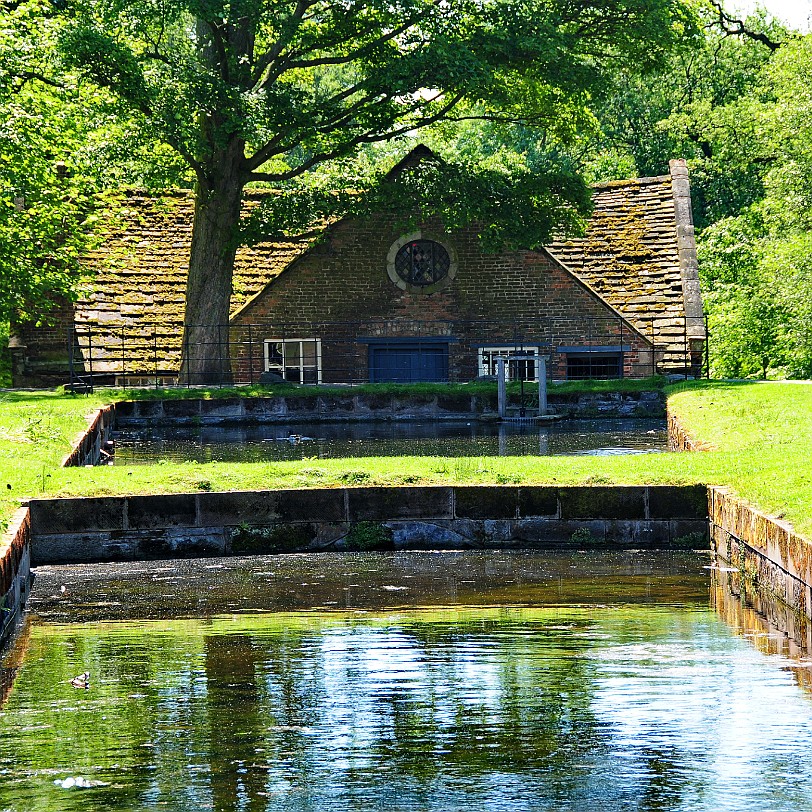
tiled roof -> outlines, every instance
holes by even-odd
[[[693,249],[693,228],[690,222],[690,210],[679,213],[672,175],[611,182],[596,186],[593,196],[594,209],[585,234],[582,238],[555,242],[549,246],[549,252],[620,312],[646,336],[675,353],[684,353],[686,311],[693,317],[685,282],[691,271],[686,265],[686,250]],[[701,316],[689,327],[696,337],[701,337]],[[690,247],[686,249],[681,234],[689,229]],[[678,229],[681,218],[685,219],[681,233]],[[676,162],[676,171],[684,167],[681,162]]]
[[[76,325],[93,331],[94,358],[97,369],[120,362],[123,354],[134,359],[144,357],[152,364],[153,345],[157,342],[160,357],[168,359],[167,367],[179,365],[183,317],[194,204],[192,193],[174,192],[156,198],[132,192],[123,198],[120,209],[113,217],[114,227],[97,248],[86,256],[86,263],[92,274],[88,291],[76,302]],[[267,243],[239,249],[237,253],[231,307],[232,315],[307,248],[307,243],[300,241]]]
[[[691,314],[694,337],[703,337],[687,177],[683,162],[673,162],[672,175],[607,183],[595,187],[594,211],[584,237],[550,244],[549,252],[649,338],[675,356],[685,352],[685,313]],[[123,358],[140,359],[150,368],[154,357],[161,357],[169,369],[178,367],[193,212],[192,193],[176,192],[153,198],[135,192],[124,196],[112,230],[99,247],[86,257],[93,276],[90,289],[76,304],[76,323],[93,331],[94,362],[97,370],[118,368]],[[305,241],[261,243],[237,252],[231,312],[236,313],[308,247]],[[248,206],[258,197],[248,193]]]

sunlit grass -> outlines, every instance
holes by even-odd
[[[183,463],[62,469],[59,465],[95,408],[112,399],[110,391],[82,397],[52,393],[0,392],[0,511],[6,520],[22,498],[39,495],[91,495],[371,485],[509,483],[588,484],[628,484],[707,483],[727,485],[765,510],[793,522],[799,531],[812,535],[812,384],[693,382],[669,389],[669,406],[692,435],[714,445],[719,451],[706,453],[615,456],[446,458],[442,457],[379,457],[244,463]]]

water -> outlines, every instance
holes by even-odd
[[[0,716],[0,808],[15,810],[474,810],[743,810],[792,812],[812,809],[812,695],[801,686],[810,662],[789,658],[778,639],[771,655],[762,653],[712,608],[709,560],[700,555],[655,553],[420,553],[321,555],[45,568],[39,570],[33,602],[36,614],[8,667],[17,676]],[[90,689],[73,688],[68,680],[86,670],[91,673]]]
[[[464,456],[547,455],[593,454],[600,455],[660,452],[667,450],[667,433],[664,421],[655,419],[603,419],[564,421],[547,425],[529,424],[429,421],[396,421],[363,423],[279,424],[244,427],[182,427],[160,426],[144,430],[116,432],[116,465],[151,464],[162,460],[208,462],[267,461],[402,455],[456,457]]]

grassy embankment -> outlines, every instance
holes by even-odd
[[[110,467],[62,469],[59,463],[86,424],[85,417],[101,404],[123,397],[156,397],[153,393],[100,392],[85,398],[46,393],[0,392],[0,518],[5,520],[23,497],[40,495],[76,495],[329,486],[461,483],[535,483],[574,484],[705,483],[726,484],[765,510],[790,520],[800,532],[812,535],[812,384],[695,382],[668,389],[671,407],[692,435],[712,444],[719,450],[711,453],[646,455],[617,457],[505,457],[459,458],[411,457],[224,464],[159,464],[154,466]],[[228,396],[234,392],[215,390],[209,396]]]

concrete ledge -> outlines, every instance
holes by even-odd
[[[116,420],[116,404],[111,404],[98,410],[93,417],[87,430],[76,439],[72,450],[62,461],[62,467],[93,465],[99,464],[102,446],[109,439]]]
[[[492,420],[497,418],[496,397],[458,393],[407,396],[395,395],[358,394],[349,389],[346,394],[309,394],[247,398],[201,399],[155,401],[125,401],[115,404],[116,421],[118,426],[134,427],[147,425],[160,421],[170,421],[186,425],[219,425],[231,423],[330,422],[425,419],[436,420]],[[665,397],[660,391],[611,393],[549,394],[548,405],[551,414],[569,417],[661,417],[665,415]]]
[[[211,493],[31,500],[33,555],[35,564],[229,554],[235,551],[270,552],[351,548],[355,545],[393,545],[397,547],[591,546],[701,546],[707,538],[707,512],[701,508],[696,487],[662,486],[572,487],[503,485],[477,486],[375,487]]]

